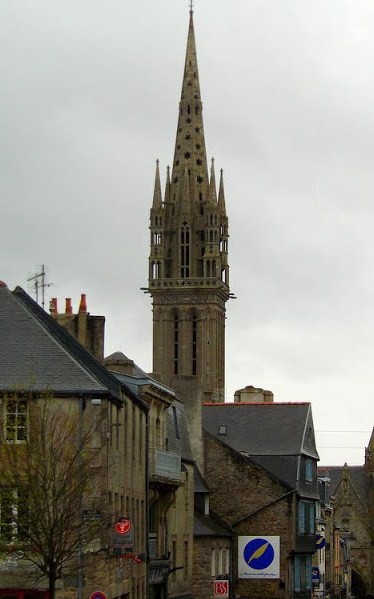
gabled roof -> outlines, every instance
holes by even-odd
[[[121,399],[121,384],[102,366],[99,361],[37,304],[22,288],[18,287],[12,292],[3,284],[0,288],[0,391],[10,391],[16,388],[39,391],[50,391],[57,395],[72,395],[82,393],[100,395],[111,395],[117,399]]]
[[[370,482],[370,478],[365,470],[365,466],[349,466],[347,470],[348,472],[350,482],[355,491],[363,502],[366,505],[370,497],[370,493],[371,487]],[[334,496],[343,480],[343,473],[345,466],[327,466],[318,469],[319,474],[327,477],[331,480],[329,490],[330,496]]]
[[[203,428],[237,451],[254,458],[258,456],[293,456],[302,454],[318,459],[318,455],[315,442],[310,403],[227,403],[223,404],[203,404]]]

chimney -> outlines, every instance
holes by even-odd
[[[237,390],[234,395],[234,403],[274,403],[274,396],[272,392],[268,390],[264,390],[260,388],[256,388],[252,386],[247,386],[243,389]]]
[[[72,314],[73,312],[72,307],[71,298],[65,298],[65,314]]]
[[[57,298],[51,298],[50,303],[49,309],[51,315],[57,315],[58,313],[57,302]]]
[[[101,316],[91,316],[87,311],[87,307],[86,294],[81,293],[79,308],[76,314],[73,313],[71,298],[66,298],[65,313],[58,314],[57,309],[57,298],[51,300],[50,308],[51,316],[74,337],[89,351],[102,362],[104,361],[104,346],[105,324],[105,317]]]

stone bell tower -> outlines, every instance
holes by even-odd
[[[183,399],[187,408],[191,404],[191,418],[198,417],[203,402],[224,402],[225,376],[225,303],[229,299],[228,230],[222,169],[220,175],[217,194],[214,159],[208,169],[204,132],[192,9],[190,15],[186,55],[172,171],[168,166],[164,195],[161,190],[159,164],[157,160],[153,202],[150,214],[150,245],[148,290],[152,296],[153,306],[153,371],[166,384],[174,388]]]

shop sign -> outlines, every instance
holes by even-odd
[[[214,597],[227,598],[229,597],[229,581],[227,580],[215,580],[214,583]]]

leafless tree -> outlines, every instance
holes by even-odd
[[[33,571],[48,579],[50,599],[54,599],[57,578],[81,570],[87,544],[102,537],[105,532],[105,516],[102,499],[98,498],[96,491],[101,475],[99,463],[100,444],[97,440],[101,434],[102,422],[100,416],[90,420],[80,399],[57,399],[48,394],[41,396],[16,392],[3,396],[4,420],[0,435],[1,509],[0,549],[2,553],[17,551]]]

